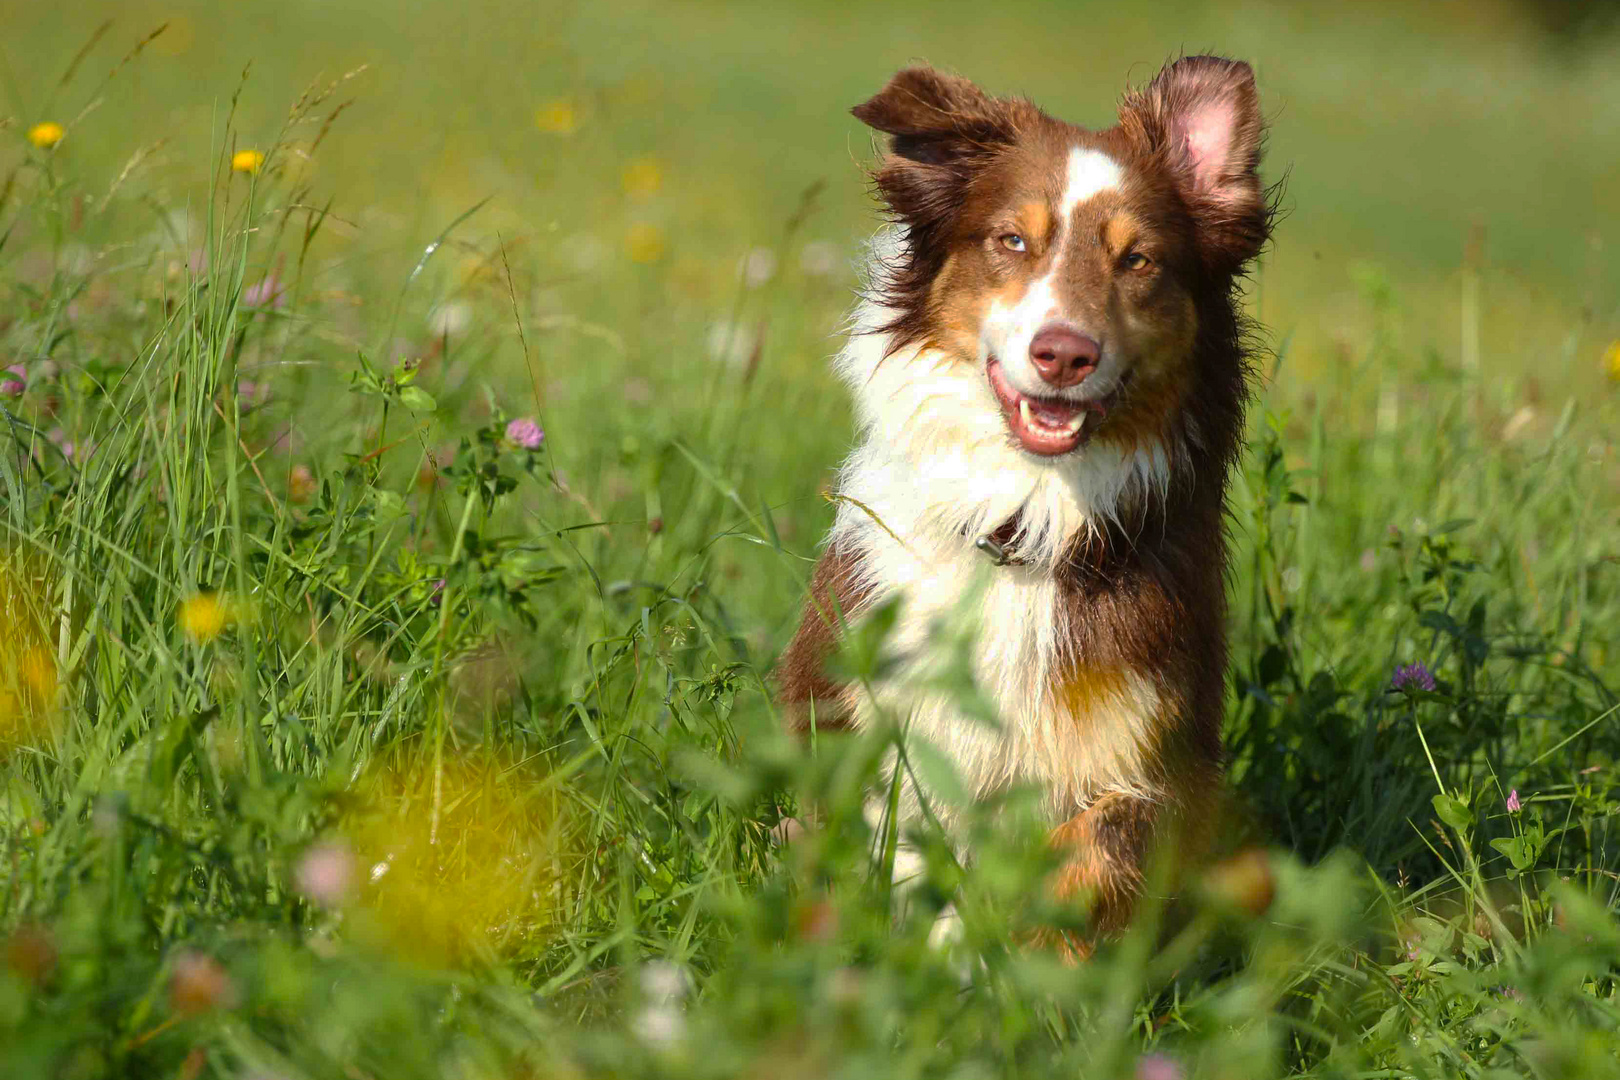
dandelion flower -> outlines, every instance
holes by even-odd
[[[1412,664],[1397,666],[1391,681],[1391,690],[1413,689],[1433,692],[1437,686],[1432,674],[1421,661]]]
[[[199,643],[205,643],[217,637],[235,621],[235,613],[229,603],[219,593],[205,592],[194,595],[183,602],[180,607],[179,622],[188,637]]]
[[[650,157],[641,157],[626,166],[620,179],[623,189],[631,198],[645,201],[658,193],[662,185],[662,171],[657,159]]]
[[[520,418],[512,421],[506,427],[505,436],[507,441],[517,447],[529,450],[538,449],[544,440],[544,432],[532,418]]]
[[[1511,814],[1515,814],[1521,811],[1522,805],[1516,788],[1511,790],[1506,799],[1505,804],[1507,811]]]
[[[265,161],[265,155],[259,151],[250,149],[236,152],[231,159],[231,169],[235,172],[251,174],[257,173]]]
[[[535,118],[537,128],[544,133],[565,136],[573,134],[579,127],[579,119],[577,111],[573,103],[566,99],[557,99],[544,104],[537,110]]]
[[[1609,344],[1603,354],[1603,366],[1606,373],[1611,380],[1620,382],[1620,338]]]
[[[638,224],[631,227],[626,238],[626,249],[631,260],[639,264],[650,264],[659,261],[665,253],[665,239],[663,231],[656,226],[648,224]]]
[[[65,130],[61,124],[49,121],[36,124],[27,131],[27,138],[34,147],[41,149],[49,149],[57,145],[65,135]]]

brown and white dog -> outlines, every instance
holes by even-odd
[[[1263,126],[1252,69],[1244,63],[1198,55],[1177,60],[1120,105],[1118,125],[1097,132],[1052,118],[1025,100],[991,98],[967,80],[923,67],[904,70],[853,115],[890,138],[874,180],[897,225],[876,240],[871,285],[836,367],[857,400],[861,442],[842,469],[837,517],[814,575],[806,615],[777,667],[778,696],[796,725],[867,725],[888,714],[947,754],[972,791],[981,795],[1015,782],[1039,783],[1066,861],[1057,890],[1091,898],[1094,927],[1106,934],[1126,921],[1152,845],[1174,832],[1183,851],[1202,844],[1218,795],[1226,667],[1224,494],[1239,448],[1250,375],[1237,283],[1269,237],[1272,205],[1258,175]],[[837,685],[823,665],[847,623],[892,597],[902,602],[890,644],[898,661],[877,687]],[[939,687],[942,667],[961,655],[941,641],[961,625],[972,627],[972,675],[1001,715],[996,727],[965,717]]]

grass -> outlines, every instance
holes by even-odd
[[[1278,118],[1277,159],[1296,161],[1295,212],[1254,290],[1274,343],[1235,500],[1230,780],[1267,852],[1233,861],[1079,969],[1015,943],[1079,916],[1043,899],[1050,859],[1027,791],[965,809],[982,857],[963,867],[926,831],[927,883],[901,904],[860,807],[894,732],[796,742],[779,731],[762,679],[789,632],[830,506],[815,493],[848,444],[848,408],[821,363],[848,295],[853,241],[868,225],[853,166],[826,175],[835,115],[915,45],[907,17],[883,14],[822,84],[780,77],[781,43],[850,28],[832,9],[577,12],[501,43],[497,16],[379,24],[381,104],[360,75],[269,98],[309,21],[262,30],[271,73],[239,84],[203,8],[185,9],[198,65],[223,91],[212,113],[177,84],[171,43],[117,26],[63,79],[86,28],[34,22],[41,48],[8,58],[14,124],[0,205],[0,341],[24,388],[0,399],[0,936],[0,1071],[9,1076],[1595,1077],[1616,1075],[1617,720],[1614,404],[1600,357],[1620,326],[1601,306],[1615,263],[1584,235],[1614,236],[1601,152],[1565,153],[1575,119],[1515,107],[1573,95],[1602,112],[1606,52],[1538,60],[1518,23],[1461,32],[1434,14],[1346,26],[1189,6],[1186,26],[1258,51],[1306,118]],[[545,211],[526,216],[505,163],[474,183],[461,162],[420,192],[391,157],[420,116],[477,109],[468,73],[427,64],[418,88],[397,76],[417,43],[454,32],[496,61],[524,48],[578,61],[516,76],[524,97],[434,136],[452,159],[474,131],[534,133],[534,102],[573,102],[579,131],[543,144]],[[1457,102],[1376,96],[1367,106],[1425,167],[1341,176],[1358,134],[1331,88],[1404,58],[1469,81],[1489,63],[1504,73],[1479,106],[1536,152],[1459,184],[1483,210],[1457,209],[1435,176],[1490,143],[1470,129],[1425,135]],[[611,24],[645,29],[643,84],[574,46]],[[977,62],[966,6],[942,8],[920,44]],[[959,950],[927,947],[932,915],[954,895],[965,921]],[[1042,74],[1043,100],[1108,101],[1119,80],[1107,71],[1083,95]],[[657,117],[719,100],[684,150]],[[1170,50],[1143,22],[1114,15],[1124,50]],[[182,102],[176,131],[138,128],[150,101]],[[1445,68],[1420,47],[1448,34],[1478,52]],[[816,149],[747,155],[738,132],[785,147],[790,129]],[[55,147],[32,147],[23,133],[53,115],[67,128]],[[336,50],[359,10],[341,10],[311,49]],[[1564,192],[1508,213],[1494,190]],[[1432,671],[1434,689],[1390,686],[1397,665]],[[1331,40],[1338,68],[1282,60]],[[784,843],[791,815],[811,805],[822,824]],[[985,24],[986,39],[1029,23],[1012,8]],[[877,641],[861,637],[844,662],[870,671]],[[532,449],[507,433],[523,417],[545,429]],[[1489,239],[1466,263],[1459,249],[1474,219]],[[230,168],[244,149],[267,154],[257,172]],[[393,186],[354,161],[394,163]],[[952,778],[917,760],[945,798]]]

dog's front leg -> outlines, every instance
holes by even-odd
[[[1163,802],[1136,794],[1115,792],[1105,795],[1051,833],[1051,843],[1064,854],[1064,862],[1054,878],[1054,891],[1060,899],[1086,899],[1090,907],[1089,933],[1083,938],[1065,934],[1054,943],[1069,959],[1080,960],[1089,956],[1097,939],[1118,934],[1128,923],[1141,892],[1148,863],[1159,844],[1184,818]]]

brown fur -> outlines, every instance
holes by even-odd
[[[990,98],[966,80],[922,68],[903,71],[853,114],[893,138],[873,182],[907,235],[909,257],[882,269],[875,288],[893,317],[889,351],[920,344],[943,350],[954,362],[978,363],[978,328],[994,297],[1010,303],[1048,270],[1063,244],[1063,310],[1132,359],[1131,379],[1093,437],[1131,445],[1156,440],[1178,456],[1168,497],[1126,510],[1123,523],[1075,539],[1058,577],[1070,635],[1063,654],[1076,660],[1053,695],[1083,724],[1088,702],[1122,684],[1125,671],[1148,677],[1166,702],[1148,746],[1142,787],[1156,798],[1107,793],[1051,834],[1069,859],[1053,885],[1060,894],[1090,896],[1096,929],[1107,934],[1125,925],[1151,848],[1173,830],[1182,849],[1202,847],[1218,800],[1225,673],[1225,486],[1238,456],[1250,375],[1237,293],[1242,273],[1269,237],[1274,204],[1257,176],[1263,133],[1252,71],[1243,63],[1202,56],[1178,60],[1122,102],[1118,126],[1091,132],[1049,117],[1027,101]],[[799,716],[805,703],[849,700],[820,670],[838,635],[828,611],[857,609],[850,555],[830,549],[818,565],[805,620],[777,669],[782,701]],[[1067,233],[1051,209],[1072,146],[1094,146],[1121,164],[1124,182],[1083,203]],[[1028,250],[1013,251],[1003,239],[1016,232]],[[1210,152],[1211,116],[1222,141]]]
[[[797,731],[808,731],[813,724],[818,729],[835,729],[847,725],[849,688],[836,683],[824,669],[835,648],[842,629],[858,612],[865,595],[857,580],[857,559],[853,554],[830,547],[818,560],[811,579],[810,594],[798,629],[773,670],[777,700],[784,710],[789,727]]]

